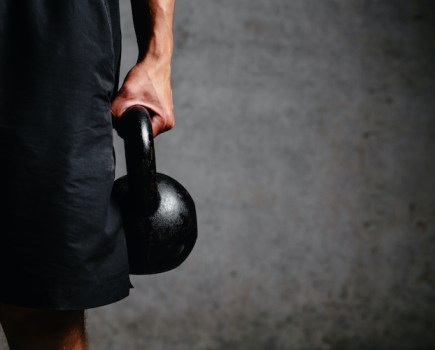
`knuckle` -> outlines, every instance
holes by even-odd
[[[164,119],[164,130],[167,131],[173,128],[174,128],[175,124],[175,120],[174,116],[172,112],[168,112],[170,113],[166,113],[166,115]]]
[[[175,123],[174,119],[170,119],[172,120],[167,121],[166,126],[166,130],[169,130],[175,127]]]

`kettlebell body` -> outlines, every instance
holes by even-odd
[[[120,206],[121,210],[128,251],[130,274],[153,274],[168,271],[177,267],[185,260],[194,247],[197,237],[197,222],[194,202],[187,190],[173,178],[156,172],[155,165],[154,146],[150,118],[145,106],[134,106],[127,109],[123,114],[114,124],[115,129],[124,140],[127,169],[127,175],[115,180],[113,187],[113,194]]]

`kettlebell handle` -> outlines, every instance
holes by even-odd
[[[113,118],[113,125],[120,137],[124,140],[125,154],[128,177],[129,193],[132,201],[137,205],[133,206],[139,211],[145,210],[150,211],[154,210],[149,206],[157,201],[156,169],[154,144],[150,112],[142,105],[134,105],[127,108],[119,118]]]
[[[124,140],[127,169],[127,175],[119,178],[114,183],[112,192],[120,205],[128,252],[130,274],[152,274],[168,271],[177,267],[186,259],[194,247],[197,237],[197,224],[195,204],[187,190],[176,180],[166,175],[156,172],[153,137],[150,116],[146,108],[140,105],[135,105],[127,109],[121,116],[113,121],[115,129]]]

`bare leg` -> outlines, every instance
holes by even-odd
[[[2,326],[8,342],[10,350],[88,350],[85,328],[84,311],[55,311],[30,309],[8,305],[0,304],[0,322]]]

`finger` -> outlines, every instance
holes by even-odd
[[[172,117],[162,118],[159,114],[155,114],[151,112],[151,122],[153,130],[153,136],[155,137],[167,131],[168,131],[174,127],[174,118]]]
[[[115,117],[121,117],[123,113],[124,113],[126,109],[134,105],[143,105],[149,109],[149,107],[145,105],[144,104],[142,100],[138,99],[126,99],[122,97],[120,97],[115,99],[112,103],[111,108],[112,115]]]

